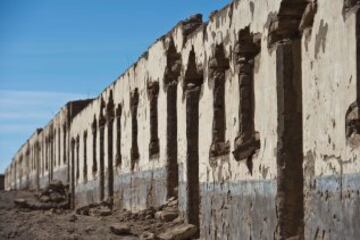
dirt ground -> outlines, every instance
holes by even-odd
[[[0,194],[0,239],[33,240],[48,240],[52,239],[57,240],[94,239],[104,239],[109,240],[114,239],[123,239],[125,240],[140,239],[135,236],[120,236],[113,234],[110,230],[111,223],[119,222],[115,214],[109,216],[103,217],[76,215],[73,211],[67,210],[63,210],[55,211],[51,210],[47,211],[36,211],[17,208],[13,201],[17,198],[26,198],[31,197],[33,193],[29,192],[16,191],[6,192],[2,191]]]
[[[168,204],[156,209],[152,208],[136,213],[131,213],[125,210],[119,210],[111,211],[104,216],[94,214],[84,215],[82,213],[78,214],[72,210],[51,209],[49,210],[31,210],[19,207],[14,204],[14,199],[29,199],[34,196],[34,192],[18,191],[9,191],[11,192],[0,191],[0,239],[33,240],[71,240],[80,239],[92,240],[99,239],[110,240],[115,239],[129,240],[142,239],[146,240],[157,239],[176,239],[171,236],[166,236],[163,238],[157,236],[173,228],[180,226],[184,227],[183,220],[174,213],[171,209],[177,209],[176,200]],[[113,225],[120,224],[120,229],[125,225],[127,229],[119,230],[125,232],[120,234],[115,232]],[[185,236],[177,239],[192,239]],[[170,209],[170,214],[164,214]]]

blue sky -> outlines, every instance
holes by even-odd
[[[0,0],[0,173],[4,171],[17,149],[21,146],[37,127],[43,127],[59,109],[63,105],[70,100],[95,96],[114,80],[144,52],[152,42],[172,28],[177,22],[196,13],[202,13],[206,21],[210,12],[228,4],[231,0],[111,0]]]

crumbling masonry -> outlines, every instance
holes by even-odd
[[[179,198],[179,210],[188,222],[198,226],[200,239],[360,239],[360,73],[360,0],[243,0],[234,2],[211,15],[209,22],[204,23],[198,14],[178,24],[168,33],[159,39],[122,75],[95,99],[70,102],[43,128],[36,131],[15,155],[5,174],[5,189],[43,188],[50,180],[60,180],[69,184],[73,208],[106,200],[115,208],[126,208],[134,211],[162,204],[170,197]]]

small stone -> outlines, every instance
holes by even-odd
[[[145,231],[145,232],[142,233],[140,237],[140,240],[155,240],[156,238],[155,239],[155,235],[154,233]]]
[[[93,226],[88,226],[85,230],[86,233],[89,233],[94,231],[95,230]]]
[[[155,217],[156,219],[160,219],[162,221],[168,222],[173,220],[178,217],[178,213],[174,211],[169,211],[166,210],[162,211],[156,212]]]
[[[70,216],[69,219],[70,222],[75,222],[77,220],[77,216],[73,214],[73,215]]]
[[[108,208],[102,208],[101,210],[100,208],[98,212],[100,216],[107,216],[111,215],[112,211]]]
[[[168,205],[170,207],[174,207],[178,205],[178,201],[176,199],[174,200],[169,202]]]
[[[49,202],[50,201],[50,197],[46,195],[43,195],[40,197],[40,201],[43,202]]]
[[[53,202],[59,203],[60,202],[64,201],[65,199],[65,197],[59,193],[57,192],[52,192],[48,198]],[[47,196],[42,196],[45,197]]]
[[[197,232],[197,228],[195,225],[187,224],[181,224],[183,225],[176,226],[169,229],[165,232],[160,234],[158,237],[161,240],[182,240],[191,239]]]
[[[17,199],[16,200],[15,198],[14,203],[17,204],[21,205],[26,204],[26,200],[21,198]]]
[[[172,221],[174,224],[180,224],[184,223],[184,219],[183,218],[179,216],[180,217],[178,217]]]
[[[174,197],[172,197],[168,199],[168,202],[171,202],[177,199]]]
[[[97,208],[91,208],[89,211],[89,215],[92,216],[108,216],[112,214],[112,211],[107,207],[99,207]]]
[[[129,235],[130,233],[130,226],[128,224],[124,223],[117,223],[115,224],[114,224],[110,226],[110,230],[115,234],[120,235]]]

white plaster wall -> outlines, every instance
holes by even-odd
[[[303,62],[302,66],[303,92],[303,114],[304,136],[304,154],[305,156],[310,152],[315,155],[315,176],[352,173],[358,172],[359,166],[359,161],[357,160],[359,153],[359,149],[352,150],[346,143],[345,128],[345,115],[348,108],[356,99],[356,58],[355,13],[350,14],[345,21],[342,15],[343,0],[328,1],[324,0],[318,0],[318,11],[315,17],[311,35],[308,42],[303,37],[302,50],[302,54]],[[321,27],[328,27],[326,36],[322,38],[319,33]],[[316,44],[321,44],[317,56],[316,55]]]
[[[225,8],[214,15],[206,27],[207,38],[203,36],[203,31],[199,31],[190,38],[182,51],[183,66],[187,67],[188,53],[194,45],[197,62],[203,68],[205,77],[199,106],[200,112],[199,120],[200,124],[199,134],[200,182],[272,179],[276,177],[276,153],[277,136],[276,131],[277,125],[276,80],[275,55],[267,49],[267,33],[266,24],[268,13],[278,9],[280,1],[274,1],[262,4],[256,0],[253,15],[251,14],[249,1],[241,1],[234,5],[233,11],[229,8]],[[207,61],[213,55],[216,44],[223,43],[230,62],[230,68],[226,76],[226,139],[231,143],[231,152],[235,149],[233,143],[238,131],[238,122],[239,96],[238,77],[234,70],[233,56],[231,54],[232,49],[236,42],[238,31],[249,26],[252,33],[262,33],[261,52],[256,60],[254,83],[255,93],[255,129],[260,133],[261,143],[261,148],[253,160],[253,174],[251,175],[244,161],[237,162],[231,153],[228,161],[220,160],[214,172],[209,163],[209,152],[212,136],[213,109],[212,108],[213,96],[208,84]],[[178,114],[179,162],[185,164],[186,154],[186,139],[185,130],[186,110],[182,97],[183,91],[179,88]],[[184,175],[187,170],[185,165]],[[181,176],[184,181],[185,176]]]

